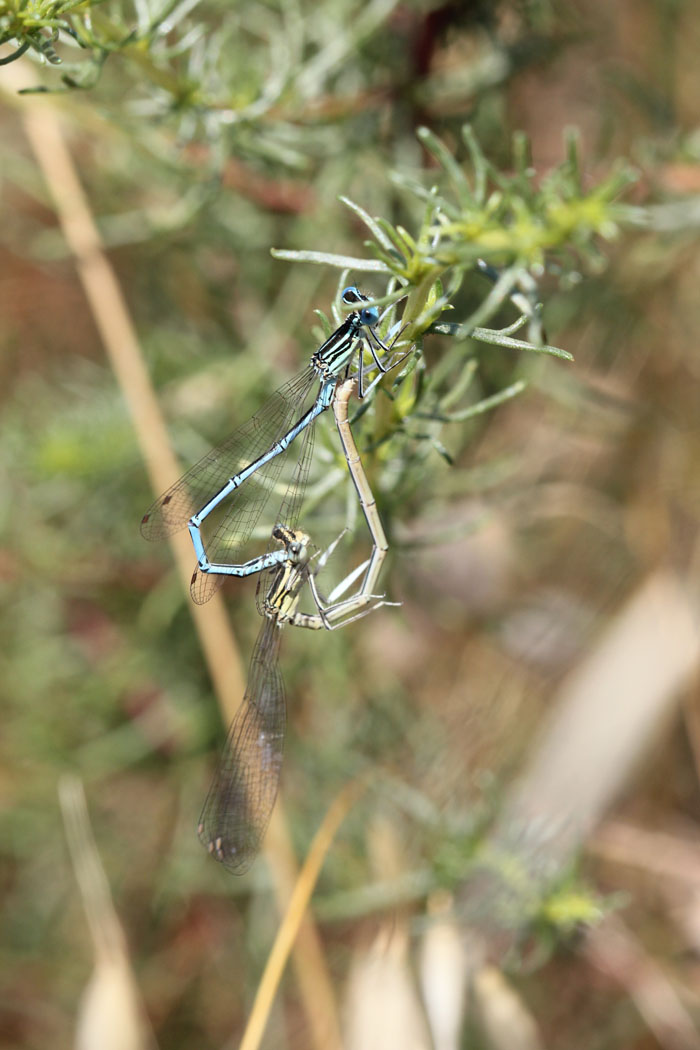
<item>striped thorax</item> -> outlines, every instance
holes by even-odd
[[[274,526],[272,536],[282,544],[288,559],[275,569],[272,582],[266,591],[262,601],[262,613],[280,624],[287,622],[296,610],[301,590],[308,579],[310,558],[310,537],[300,530],[295,530],[281,524]]]
[[[344,289],[341,299],[347,305],[357,305],[361,307],[350,313],[340,326],[312,356],[310,363],[322,379],[326,380],[340,374],[352,358],[358,337],[364,327],[372,328],[379,321],[379,310],[375,307],[365,308],[359,304],[370,301],[353,286]]]

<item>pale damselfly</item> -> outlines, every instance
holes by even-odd
[[[192,599],[200,605],[208,600],[226,576],[247,576],[285,561],[286,550],[269,551],[264,555],[236,565],[238,554],[251,536],[282,469],[281,455],[301,433],[305,433],[299,461],[305,468],[296,470],[297,485],[305,485],[313,444],[314,419],[330,406],[338,379],[347,374],[356,352],[358,357],[359,397],[363,396],[363,349],[369,348],[375,366],[381,373],[388,371],[376,352],[390,352],[374,330],[380,319],[378,307],[361,305],[369,300],[352,285],[342,292],[342,303],[356,307],[313,355],[307,368],[277,390],[252,418],[232,433],[228,439],[197,462],[151,506],[142,519],[141,532],[147,540],[162,538],[188,525],[198,563],[191,581]],[[207,519],[225,501],[205,543],[201,530]],[[304,407],[316,382],[321,386],[310,406]],[[294,525],[281,513],[276,518]]]
[[[229,731],[198,825],[199,839],[212,856],[234,874],[244,874],[259,852],[278,792],[286,729],[286,703],[284,683],[279,664],[281,627],[287,623],[314,629],[340,627],[386,603],[378,596],[360,594],[333,605],[323,605],[315,587],[312,591],[319,611],[314,615],[296,611],[301,591],[313,578],[309,536],[278,524],[272,532],[281,543],[287,560],[264,573],[267,586],[259,603],[263,613],[263,621],[251,658],[245,695]],[[361,610],[349,617],[355,608]]]

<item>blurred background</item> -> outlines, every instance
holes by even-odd
[[[268,1015],[263,1046],[299,1048],[700,1048],[700,718],[696,621],[700,460],[698,323],[700,264],[700,13],[690,0],[627,2],[361,2],[117,4],[35,10],[0,0],[4,58],[28,43],[21,58],[0,67],[2,237],[0,241],[2,764],[0,1047],[237,1047],[296,871],[333,800],[360,775],[370,777],[329,846],[302,936]],[[338,270],[270,257],[271,246],[368,258],[367,231],[337,195],[416,234],[423,209],[389,173],[430,181],[437,167],[415,134],[425,124],[468,166],[459,130],[467,121],[495,169],[512,172],[514,131],[528,135],[536,181],[566,159],[565,129],[579,129],[582,186],[604,181],[622,157],[640,176],[625,195],[631,220],[580,259],[574,243],[536,272],[547,341],[574,354],[574,363],[466,340],[460,348],[475,370],[462,407],[520,384],[522,393],[468,419],[407,436],[397,431],[384,458],[372,445],[370,412],[358,434],[392,546],[381,587],[400,604],[331,634],[286,629],[280,654],[290,716],[280,798],[265,852],[243,879],[231,878],[201,849],[194,828],[260,624],[251,581],[227,585],[214,620],[194,630],[191,604],[168,547],[144,544],[137,526],[154,497],[132,408],[134,374],[115,373],[115,354],[130,338],[84,283],[91,264],[113,268],[176,456],[187,466],[254,412],[268,393],[304,365],[323,336],[314,308],[330,314]],[[331,418],[318,423],[317,465],[304,523],[319,541],[340,531],[352,511]],[[61,206],[66,143],[99,234],[77,265]],[[463,282],[449,320],[461,321],[490,289],[476,271]],[[336,580],[369,553],[360,525],[332,563]],[[426,376],[454,349],[443,335],[423,339]],[[83,782],[95,843],[88,843],[76,776]],[[369,295],[384,291],[369,273],[351,275]],[[331,469],[338,474],[328,498],[318,486]],[[518,317],[506,303],[497,325]],[[29,83],[50,92],[19,95]]]

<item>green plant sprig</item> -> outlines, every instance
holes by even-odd
[[[445,424],[466,424],[521,393],[528,383],[517,376],[496,392],[478,389],[475,343],[572,361],[571,353],[548,342],[543,335],[539,282],[548,271],[566,276],[575,265],[600,266],[599,242],[616,236],[628,213],[617,198],[636,175],[623,166],[596,186],[585,189],[576,137],[568,133],[564,162],[539,180],[527,161],[528,150],[526,138],[517,135],[513,144],[514,172],[500,173],[484,156],[470,127],[464,128],[462,137],[467,159],[466,171],[446,145],[425,127],[418,136],[438,165],[438,178],[427,189],[418,177],[394,174],[392,181],[422,209],[413,229],[368,214],[359,203],[341,196],[341,202],[364,224],[372,238],[365,242],[365,258],[323,251],[273,250],[277,259],[334,267],[340,270],[339,290],[351,281],[351,271],[384,276],[385,290],[370,300],[384,311],[379,333],[384,341],[395,339],[392,350],[399,352],[415,347],[402,366],[379,380],[372,405],[367,398],[355,412],[353,422],[363,421],[361,441],[372,483],[384,492],[384,513],[389,521],[418,495],[422,461],[434,451],[450,463],[455,458],[439,432]],[[447,352],[431,373],[421,357],[425,335],[445,336],[454,341],[455,355]],[[467,283],[471,295],[486,279],[490,286],[467,316],[456,322],[442,318],[457,307]],[[501,327],[492,324],[497,315],[514,305],[517,318]],[[527,326],[527,339],[513,335]],[[397,323],[397,303],[404,303]]]
[[[51,64],[58,64],[62,61],[53,47],[62,31],[81,44],[79,33],[74,24],[71,16],[89,6],[85,0],[0,0],[0,44],[13,43],[18,47],[16,51],[0,60],[0,64],[4,65],[17,59],[30,48]]]
[[[426,207],[414,233],[368,214],[360,205],[342,196],[341,200],[366,226],[373,238],[364,244],[372,258],[358,258],[326,252],[273,250],[275,258],[307,262],[370,273],[382,273],[396,280],[393,290],[371,301],[380,307],[408,295],[403,317],[407,339],[419,339],[452,303],[468,273],[501,270],[495,277],[494,287],[469,319],[453,329],[440,332],[464,338],[495,315],[506,300],[520,294],[519,307],[536,293],[538,277],[554,262],[599,263],[598,241],[615,237],[629,210],[616,199],[637,175],[624,165],[590,190],[584,191],[576,137],[571,132],[567,138],[567,157],[563,163],[539,181],[525,162],[525,140],[520,136],[514,141],[515,172],[509,175],[499,171],[484,156],[470,126],[462,131],[472,172],[471,181],[443,142],[425,127],[417,135],[439,165],[450,196],[435,185],[425,190],[416,178],[393,179]],[[536,349],[565,357],[566,353],[540,343]],[[510,349],[526,349],[520,341],[510,341]],[[533,318],[538,307],[529,308]]]

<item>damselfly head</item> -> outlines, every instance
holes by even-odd
[[[361,304],[370,301],[354,286],[349,286],[343,292],[341,298],[346,305],[357,306],[361,307],[358,311],[359,318],[361,326],[367,326],[371,327],[377,324],[379,317],[379,309],[376,307],[362,308]]]
[[[285,549],[288,553],[293,564],[297,564],[308,560],[309,552],[310,537],[305,533],[300,530],[292,529],[283,524],[276,524],[272,531],[273,537],[282,543]]]

